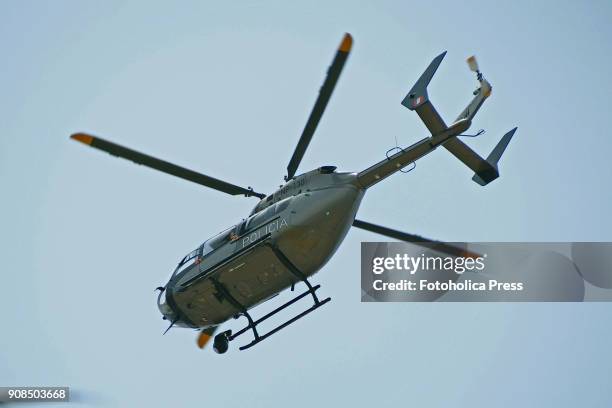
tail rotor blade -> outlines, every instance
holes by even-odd
[[[469,56],[471,57],[467,58],[467,62],[470,70],[474,72],[479,72],[479,68],[478,63],[475,56]]]

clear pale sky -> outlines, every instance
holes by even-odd
[[[610,304],[462,304],[360,303],[359,242],[385,239],[364,231],[351,231],[334,258],[313,278],[333,302],[246,352],[238,352],[236,343],[225,356],[196,348],[194,331],[179,328],[161,336],[166,326],[157,311],[153,289],[166,281],[179,259],[210,236],[246,216],[257,200],[230,196],[138,166],[69,141],[70,133],[85,131],[220,178],[268,193],[278,186],[343,32],[350,32],[355,40],[353,51],[299,171],[333,163],[344,171],[358,171],[381,159],[396,139],[405,146],[427,135],[423,123],[399,103],[431,59],[445,49],[448,53],[430,86],[430,96],[447,122],[457,117],[477,84],[464,59],[474,53],[494,92],[477,117],[472,129],[486,128],[487,134],[466,141],[485,156],[508,129],[520,127],[500,164],[502,177],[483,189],[471,181],[471,171],[442,149],[419,161],[413,173],[395,175],[366,193],[358,218],[433,238],[452,241],[612,241],[610,135],[612,7],[609,1],[398,2],[232,2],[4,1],[0,6],[0,162],[3,331],[0,337],[0,385],[70,385],[76,399],[68,406],[200,406],[231,407],[418,406],[423,407],[612,406]]]

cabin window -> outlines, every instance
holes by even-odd
[[[243,219],[243,220],[236,228],[236,233],[239,237],[240,236],[246,231],[246,227],[248,220],[249,219]]]
[[[275,213],[275,206],[270,206],[264,210],[250,217],[247,220],[245,224],[245,231],[252,230],[257,228],[262,225],[273,217]]]
[[[230,234],[235,230],[235,226],[227,229],[213,237],[207,240],[202,246],[203,247],[202,256],[205,256],[211,252],[217,249],[230,240]]]
[[[285,210],[289,205],[291,200],[291,198],[287,198],[287,199],[281,201],[275,204],[275,214],[278,214]]]

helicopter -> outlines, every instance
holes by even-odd
[[[174,326],[198,329],[197,345],[202,349],[214,335],[213,350],[225,354],[231,341],[250,330],[254,339],[238,349],[248,349],[332,300],[317,295],[320,285],[313,285],[309,278],[322,268],[334,254],[352,226],[395,239],[435,248],[439,251],[456,256],[471,256],[468,250],[357,219],[356,214],[366,190],[398,171],[406,172],[414,167],[417,160],[442,146],[475,172],[472,180],[483,186],[499,177],[498,163],[515,132],[516,127],[505,134],[485,160],[458,138],[470,127],[475,115],[492,91],[492,86],[483,76],[474,56],[467,59],[470,69],[475,72],[479,86],[473,93],[473,98],[452,124],[446,125],[430,100],[427,88],[447,51],[434,58],[401,103],[410,110],[416,112],[429,130],[430,135],[405,148],[396,147],[387,152],[386,158],[359,172],[337,172],[335,166],[326,165],[298,175],[298,167],[314,134],[350,53],[353,43],[352,36],[346,32],[337,50],[312,110],[288,165],[283,186],[268,195],[256,191],[251,187],[242,187],[168,162],[136,151],[87,133],[74,133],[71,138],[89,146],[154,169],[232,195],[241,195],[260,199],[249,216],[241,222],[213,236],[181,259],[165,285],[158,287],[157,305],[163,319],[171,323],[164,333]],[[312,306],[265,333],[258,331],[259,324],[306,297],[312,297]],[[304,283],[306,290],[261,317],[253,318],[250,310],[289,288],[293,291],[298,283]],[[225,321],[245,316],[247,323],[245,327],[235,332],[228,330],[215,334]]]

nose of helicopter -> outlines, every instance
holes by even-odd
[[[175,321],[177,317],[177,314],[167,302],[164,295],[165,289],[163,288],[157,288],[161,290],[158,296],[157,301],[158,308],[163,317],[162,318],[169,321]]]
[[[173,321],[177,315],[167,303],[163,303],[158,305],[158,307],[163,316],[163,319]]]

